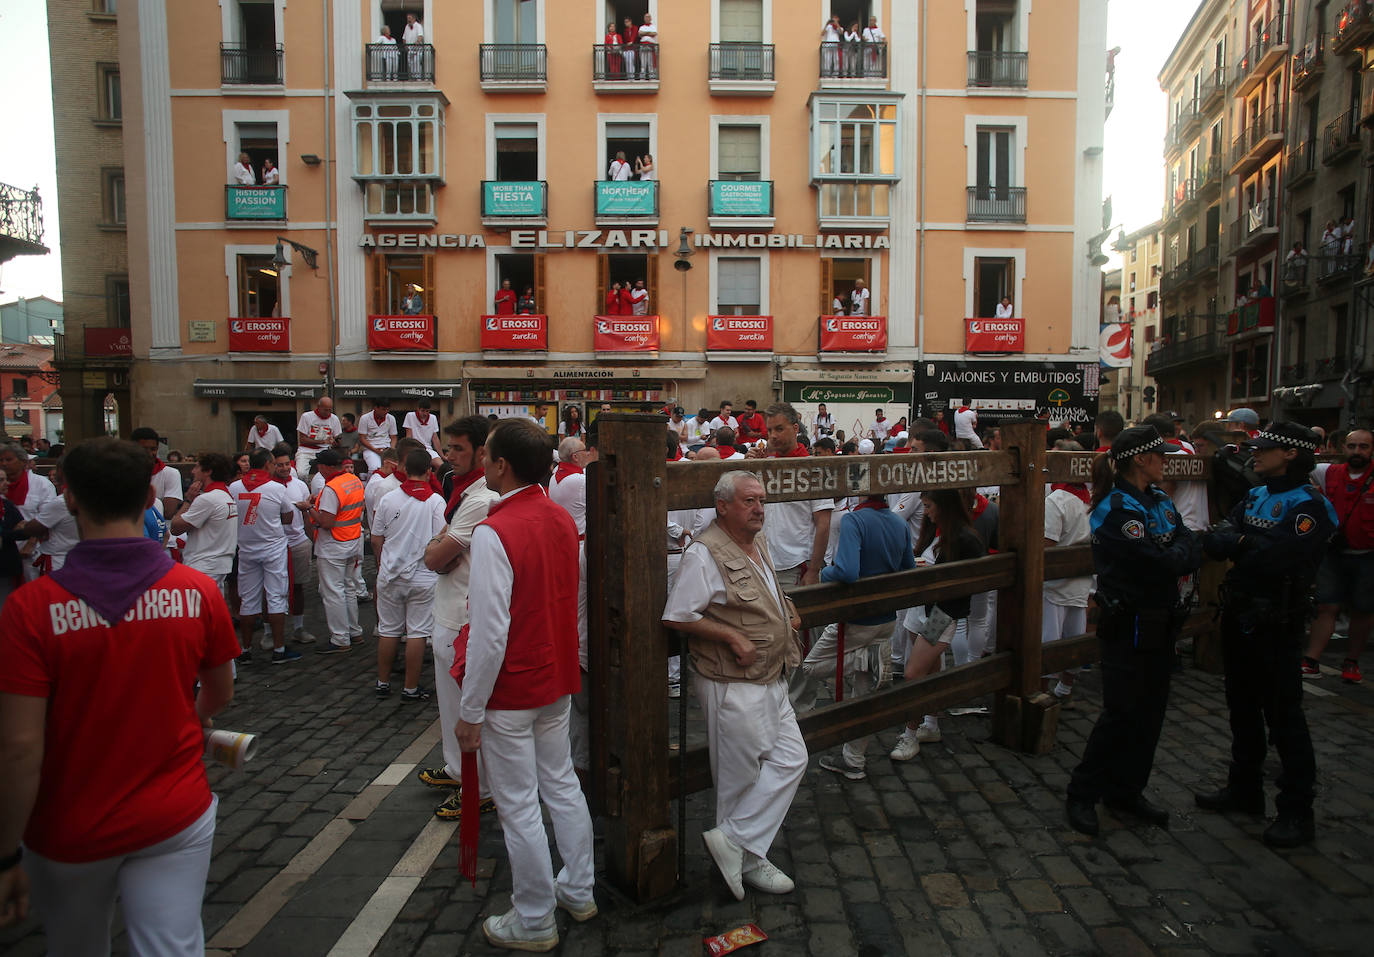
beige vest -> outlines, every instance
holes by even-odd
[[[765,684],[777,681],[785,667],[794,668],[801,664],[801,651],[797,632],[791,627],[792,603],[783,596],[784,608],[780,611],[772,597],[770,583],[760,578],[748,555],[714,522],[694,539],[706,547],[717,565],[725,585],[726,604],[709,604],[704,613],[705,618],[741,632],[751,639],[758,654],[749,668],[740,667],[730,646],[720,642],[690,638],[689,649],[696,669],[703,676],[716,681],[738,681]],[[773,566],[764,536],[760,533],[753,542],[770,572]]]

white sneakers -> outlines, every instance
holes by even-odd
[[[744,884],[758,891],[773,894],[784,894],[791,893],[795,886],[792,879],[765,858],[755,857],[756,865],[752,868],[743,872],[742,879]]]
[[[773,894],[787,894],[793,891],[795,885],[791,878],[766,859],[747,852],[722,832],[718,827],[704,833],[703,838],[708,850],[734,896],[739,900],[744,900],[744,885],[762,892]],[[744,870],[746,856],[750,861],[749,870]]]
[[[927,725],[923,724],[916,729],[915,736],[917,741],[921,743],[932,743],[939,742],[943,739],[939,728],[932,728]]]
[[[483,925],[484,934],[492,945],[500,948],[533,952],[546,952],[554,949],[560,943],[556,924],[550,914],[547,926],[536,929],[524,928],[517,911],[513,908],[504,914],[487,918]]]
[[[889,756],[893,761],[907,761],[916,757],[920,751],[920,743],[917,733],[908,728],[904,728]]]
[[[556,905],[564,910],[577,922],[584,922],[597,916],[598,909],[594,899],[588,901],[584,903],[578,903],[566,894],[561,885],[555,883],[555,893]]]

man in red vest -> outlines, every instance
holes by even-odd
[[[1333,543],[1318,572],[1316,582],[1318,613],[1311,626],[1308,649],[1302,663],[1303,677],[1320,678],[1319,660],[1329,641],[1340,608],[1344,605],[1350,615],[1349,644],[1342,666],[1342,677],[1348,684],[1362,681],[1359,658],[1374,628],[1374,472],[1371,468],[1371,458],[1374,454],[1374,433],[1366,429],[1354,429],[1347,435],[1345,443],[1346,463],[1317,467],[1318,481],[1335,510],[1338,524]]]
[[[580,922],[595,916],[592,822],[572,764],[569,737],[570,698],[579,688],[578,643],[578,534],[569,513],[551,501],[539,484],[552,467],[552,439],[542,428],[523,418],[497,422],[486,441],[486,483],[499,496],[472,534],[468,628],[456,639],[453,675],[463,689],[456,734],[463,752],[479,751],[501,821],[512,874],[512,910],[484,921],[483,930],[491,944],[509,949],[549,950],[559,943],[554,911],[561,906]],[[538,797],[544,798],[564,866],[555,880]]]

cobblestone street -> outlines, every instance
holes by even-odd
[[[777,899],[754,893],[737,903],[714,871],[699,837],[713,810],[710,791],[688,800],[687,872],[676,895],[651,905],[635,905],[603,882],[596,890],[602,916],[580,925],[559,914],[563,954],[701,954],[702,938],[754,921],[772,938],[760,953],[865,954],[1347,954],[1364,952],[1374,932],[1374,754],[1368,743],[1374,699],[1370,688],[1343,685],[1334,673],[1305,685],[1319,764],[1318,841],[1295,852],[1274,852],[1260,842],[1260,821],[1196,812],[1190,790],[1222,780],[1229,739],[1220,677],[1189,669],[1177,677],[1150,791],[1173,814],[1170,830],[1123,825],[1104,809],[1102,837],[1090,841],[1067,828],[1062,810],[1065,785],[1099,709],[1096,672],[1083,674],[1076,706],[1061,715],[1058,746],[1046,757],[1025,757],[989,743],[986,716],[943,717],[944,739],[905,765],[887,759],[895,729],[870,747],[868,780],[853,783],[812,764],[774,849],[774,862],[796,878],[797,892]],[[476,888],[458,879],[456,825],[432,817],[444,794],[419,783],[415,768],[440,763],[436,704],[376,698],[371,691],[376,646],[370,638],[350,656],[315,657],[282,668],[260,663],[242,669],[234,702],[216,725],[261,734],[261,751],[243,772],[211,767],[211,784],[222,802],[203,915],[210,951],[247,957],[392,954],[489,954],[480,921],[507,908],[510,879],[496,817],[484,818]],[[32,922],[0,934],[0,948],[13,957],[44,953],[42,934]],[[369,637],[375,615],[368,604],[362,616]]]

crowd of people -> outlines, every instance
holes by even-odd
[[[19,788],[0,816],[0,924],[23,915],[30,883],[52,943],[106,938],[116,892],[132,939],[156,949],[199,939],[199,894],[209,862],[215,808],[200,763],[202,731],[231,699],[237,670],[255,664],[255,629],[272,666],[301,661],[300,647],[342,656],[365,644],[358,602],[377,601],[375,696],[416,703],[437,697],[444,763],[416,771],[420,781],[446,793],[435,815],[462,821],[462,861],[472,866],[482,812],[499,812],[513,880],[512,909],[483,924],[496,946],[541,951],[557,946],[556,908],[581,921],[594,917],[592,827],[580,780],[588,770],[586,467],[598,459],[596,428],[565,414],[554,438],[540,416],[464,416],[442,426],[424,401],[399,429],[383,397],[355,424],[325,397],[298,419],[295,448],[260,415],[239,452],[197,455],[187,483],[162,459],[156,430],[78,444],[43,477],[20,445],[0,445],[0,489],[5,533],[0,562],[0,771]],[[1327,437],[1292,423],[1262,424],[1251,409],[1185,431],[1175,415],[1152,415],[1129,429],[1117,412],[1099,414],[1092,431],[1048,427],[1050,449],[1097,452],[1091,481],[1046,488],[1046,545],[1092,544],[1096,575],[1044,582],[1042,642],[1083,634],[1095,603],[1104,707],[1067,789],[1070,826],[1096,835],[1098,806],[1163,827],[1169,815],[1144,794],[1165,713],[1179,629],[1206,582],[1204,552],[1226,576],[1219,602],[1234,750],[1226,785],[1195,797],[1204,810],[1264,814],[1265,723],[1285,769],[1266,842],[1288,848],[1313,840],[1315,763],[1301,708],[1302,677],[1321,675],[1319,659],[1342,611],[1350,615],[1345,681],[1360,682],[1358,659],[1374,620],[1374,436],[1360,428],[1338,437],[1344,462],[1315,465]],[[990,654],[996,627],[996,592],[933,601],[804,631],[786,589],[977,558],[998,547],[997,487],[770,502],[757,475],[744,466],[719,474],[711,505],[666,514],[668,598],[661,619],[685,638],[686,657],[666,664],[667,696],[681,697],[688,674],[706,724],[717,805],[705,846],[731,892],[790,893],[795,882],[767,857],[810,758],[795,717],[817,706],[827,682],[852,697]],[[1001,448],[998,428],[978,429],[976,410],[960,403],[949,417],[889,421],[880,408],[862,435],[845,436],[822,406],[808,428],[791,404],[670,413],[663,452],[670,463]],[[136,681],[147,720],[128,724],[140,758],[108,772],[110,816],[74,812],[72,777],[109,765],[109,739],[90,727],[121,705],[110,697]],[[938,714],[911,714],[887,756],[908,762],[941,736]],[[1218,490],[1164,479],[1165,455],[1213,456]],[[852,781],[867,777],[869,736],[820,756],[820,767]],[[303,587],[313,562],[328,635],[306,631]],[[1073,671],[1044,676],[1044,689],[1063,706],[1074,702]],[[149,672],[146,646],[171,640],[178,653]],[[546,806],[563,866],[555,875],[539,805]],[[361,573],[365,543],[377,560],[373,585]],[[425,647],[433,648],[433,691],[424,686]],[[1307,611],[1314,588],[1319,611],[1309,637]]]

